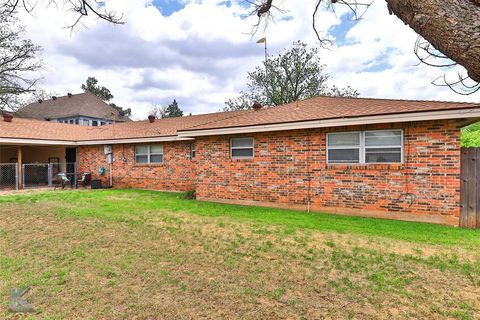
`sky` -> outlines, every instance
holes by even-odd
[[[113,103],[132,110],[134,119],[145,119],[153,105],[166,105],[176,99],[185,113],[198,114],[223,110],[225,102],[246,88],[247,73],[263,62],[264,46],[255,42],[262,37],[267,37],[268,55],[276,55],[299,39],[313,47],[319,45],[311,25],[315,1],[277,0],[283,11],[275,14],[275,20],[252,35],[252,27],[256,22],[255,18],[247,16],[249,10],[244,1],[189,0],[105,0],[105,7],[122,15],[125,25],[115,25],[88,16],[72,30],[66,27],[76,18],[66,7],[38,5],[33,13],[20,12],[20,21],[26,28],[26,36],[43,48],[42,57],[45,66],[41,71],[41,88],[58,95],[81,92],[80,86],[90,76],[96,77],[100,84],[109,88],[114,96]],[[362,97],[467,101],[480,102],[480,93],[468,96],[458,95],[447,88],[432,86],[431,81],[444,74],[445,70],[418,64],[413,48],[417,35],[397,18],[388,14],[385,1],[376,0],[360,21],[352,21],[346,11],[340,8],[335,13],[325,10],[319,13],[317,22],[320,33],[334,41],[333,45],[321,50],[322,61],[326,65],[325,70],[331,77],[330,84],[341,87],[349,85],[359,91]]]

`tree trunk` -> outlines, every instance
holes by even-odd
[[[480,83],[480,0],[387,0],[390,13],[393,13],[425,39],[431,43],[435,48],[454,61],[466,68],[471,79]]]

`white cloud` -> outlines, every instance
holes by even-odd
[[[361,21],[347,32],[347,39],[349,44],[325,53],[328,72],[334,76],[335,82],[344,85],[348,84],[360,91],[362,96],[386,98],[444,100],[467,101],[480,101],[479,94],[464,96],[459,95],[447,88],[434,86],[430,83],[438,77],[443,75],[443,70],[422,64],[418,65],[418,60],[414,54],[414,45],[418,35],[401,21],[393,15],[389,15],[384,1],[375,1]],[[380,60],[389,64],[387,69],[374,72],[364,71]],[[450,69],[449,73],[456,73]]]
[[[247,71],[251,70],[263,60],[263,47],[254,42],[264,34],[260,31],[253,39],[249,33],[256,18],[243,18],[248,11],[236,2],[229,6],[223,1],[208,0],[186,1],[184,8],[165,17],[159,9],[151,5],[151,1],[127,0],[106,0],[106,7],[124,14],[125,25],[113,25],[93,19],[83,20],[87,27],[78,26],[72,33],[64,27],[73,21],[72,13],[61,14],[61,10],[53,7],[38,7],[33,17],[23,12],[20,19],[27,28],[27,36],[44,48],[43,56],[47,67],[42,73],[44,77],[43,87],[47,90],[62,93],[80,91],[80,86],[88,76],[94,76],[115,95],[115,102],[119,105],[132,108],[135,118],[144,118],[151,104],[165,104],[176,98],[186,112],[199,113],[216,111],[224,107],[223,102],[244,88]],[[322,51],[328,72],[333,76],[333,82],[341,86],[348,85],[359,89],[363,96],[398,98],[445,99],[479,101],[479,95],[466,97],[457,95],[447,89],[435,87],[429,83],[442,71],[425,66],[414,66],[418,63],[412,51],[416,34],[394,16],[388,15],[385,3],[377,0],[362,20],[348,31],[346,45]],[[283,5],[290,19],[279,19],[268,26],[266,32],[270,54],[274,54],[291,45],[292,41],[301,40],[315,46],[316,39],[311,26],[314,1],[285,0]],[[329,30],[340,23],[339,17],[330,12],[324,12],[318,21],[319,30]],[[379,65],[389,67],[383,71]]]

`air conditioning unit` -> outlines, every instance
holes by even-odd
[[[109,155],[107,154],[111,154],[113,153],[112,146],[113,145],[104,145],[104,154]]]

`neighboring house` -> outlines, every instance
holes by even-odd
[[[232,112],[225,112],[177,118],[135,122],[97,128],[76,126],[70,130],[66,125],[15,118],[11,123],[0,120],[0,163],[17,154],[21,158],[35,158],[29,152],[36,153],[39,147],[76,150],[75,159],[71,151],[69,160],[77,162],[77,172],[91,172],[94,179],[102,179],[104,184],[112,182],[114,187],[179,191],[196,190],[198,200],[302,209],[316,211],[458,225],[460,213],[460,128],[480,119],[480,104],[468,103],[351,98],[320,97],[271,108]],[[1,153],[2,148],[16,147],[9,155]],[[110,165],[107,154],[111,149],[113,157]]]
[[[79,94],[70,94],[60,97],[53,97],[49,100],[39,100],[20,109],[16,114],[18,117],[57,122],[89,126],[100,126],[110,124],[114,121],[118,123],[132,121],[127,117],[120,115],[118,110],[114,108],[100,99],[92,93],[87,92]]]

